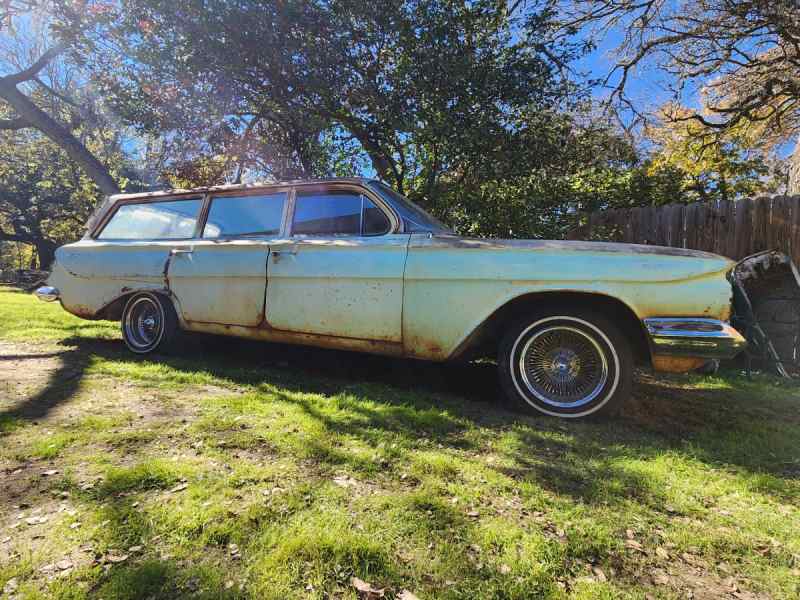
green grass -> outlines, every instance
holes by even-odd
[[[388,599],[407,589],[421,598],[633,598],[729,597],[733,588],[774,598],[796,598],[800,592],[800,393],[798,386],[762,375],[750,382],[734,369],[715,377],[639,378],[626,417],[610,422],[568,422],[519,415],[502,410],[491,365],[452,367],[222,339],[195,338],[179,356],[137,358],[124,352],[114,323],[81,321],[10,288],[0,288],[0,463],[5,478],[0,503],[0,547],[0,590],[13,578],[19,598],[357,598],[352,576],[386,589]],[[66,558],[72,566],[64,571],[46,568]],[[30,525],[24,519],[43,515],[47,523]]]

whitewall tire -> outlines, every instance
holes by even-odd
[[[498,356],[498,366],[501,383],[508,400],[515,409],[565,418],[579,418],[594,415],[610,416],[618,413],[623,402],[630,392],[633,372],[633,359],[629,342],[616,326],[602,314],[579,309],[541,312],[519,320],[510,327],[501,341]]]
[[[147,354],[168,349],[175,341],[178,330],[178,318],[172,303],[168,297],[163,294],[151,292],[141,292],[133,295],[129,298],[122,313],[121,326],[123,339],[128,349],[137,354]]]

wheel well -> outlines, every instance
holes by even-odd
[[[560,310],[567,308],[597,310],[616,324],[631,343],[634,358],[638,364],[650,364],[651,359],[649,346],[643,325],[634,312],[623,302],[613,297],[593,293],[552,291],[531,293],[515,298],[499,308],[472,333],[457,351],[458,358],[462,360],[494,355],[504,332],[514,322],[533,310],[541,310],[549,308]]]
[[[108,304],[98,311],[96,318],[113,321],[120,321],[126,304],[131,297],[139,293],[146,292],[167,295],[164,290],[154,289],[137,289],[123,294]]]

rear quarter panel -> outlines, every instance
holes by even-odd
[[[174,242],[100,242],[92,240],[83,240],[57,249],[56,261],[48,283],[59,289],[63,308],[71,313],[84,318],[96,318],[98,311],[125,293],[142,289],[165,289],[164,267]]]

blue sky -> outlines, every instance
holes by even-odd
[[[646,61],[637,67],[636,71],[630,75],[626,87],[626,93],[635,103],[639,110],[653,109],[671,99],[672,93],[668,88],[669,76],[652,61]],[[614,52],[622,40],[622,34],[616,30],[611,30],[604,39],[600,41],[596,50],[575,63],[576,71],[585,72],[592,78],[604,78],[613,68],[616,62]],[[689,106],[698,106],[696,88],[690,88],[682,100]],[[598,87],[593,90],[594,96],[599,99],[604,97],[608,94],[609,90]],[[618,80],[617,76],[609,83],[613,86]]]
[[[626,95],[631,99],[638,110],[645,112],[656,108],[675,97],[673,91],[668,88],[672,81],[670,75],[658,67],[655,60],[648,60],[639,65],[634,73],[629,76],[626,88]],[[611,30],[604,39],[599,42],[596,50],[575,63],[575,71],[587,73],[588,78],[604,78],[613,68],[615,63],[614,52],[624,37],[620,30]],[[686,83],[682,91],[681,104],[697,109],[701,108],[699,92],[704,82],[696,81]],[[775,148],[776,155],[784,159],[793,153],[795,141],[790,141]],[[597,86],[593,91],[593,96],[598,99],[603,99],[610,91]],[[609,83],[613,85],[619,79],[614,79]]]

